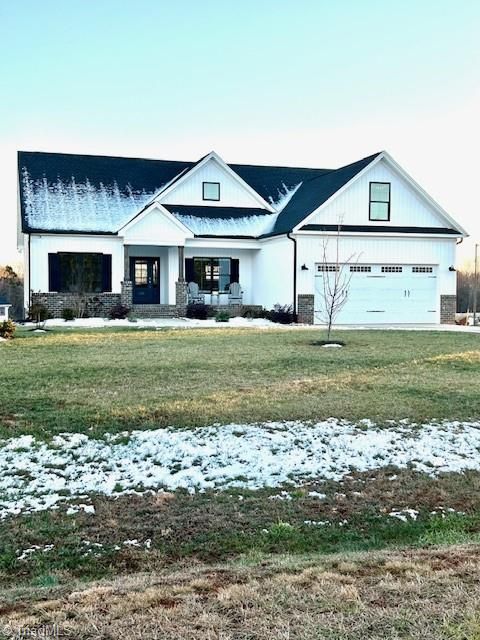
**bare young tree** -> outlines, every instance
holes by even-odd
[[[335,239],[335,248],[333,258],[330,255],[328,249],[330,240],[328,238],[323,241],[322,261],[319,265],[319,270],[322,274],[322,278],[315,278],[316,281],[321,280],[321,285],[316,285],[317,289],[316,293],[319,297],[321,301],[321,308],[315,312],[316,317],[327,327],[327,340],[330,340],[331,333],[335,320],[347,301],[353,272],[349,266],[358,262],[358,258],[356,254],[352,254],[348,257],[340,262],[340,237],[341,225],[339,222]]]

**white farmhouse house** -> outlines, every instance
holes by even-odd
[[[321,277],[336,260],[336,238],[339,231],[339,262],[355,255],[355,262],[346,267],[352,275],[347,302],[338,317],[338,323],[437,323],[454,321],[456,294],[455,254],[457,244],[467,233],[384,151],[337,169],[324,169],[226,164],[214,151],[195,162],[29,152],[18,152],[20,240],[25,258],[25,305],[41,301],[55,316],[71,305],[73,295],[87,294],[91,313],[106,313],[109,307],[121,302],[141,317],[184,316],[188,298],[239,311],[253,304],[269,308],[276,304],[292,304],[301,322],[319,323]],[[232,282],[240,284],[232,297]],[[327,256],[324,260],[324,243],[327,238]]]

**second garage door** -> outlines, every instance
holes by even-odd
[[[437,298],[437,270],[435,265],[417,265],[355,264],[342,266],[341,277],[351,278],[348,288],[347,301],[334,321],[338,324],[419,323],[438,323]],[[332,283],[338,267],[321,263],[315,265],[315,323],[319,324],[323,323],[322,312],[324,305],[324,279],[328,278]]]

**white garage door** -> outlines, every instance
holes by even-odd
[[[340,266],[340,278],[350,280],[346,302],[334,321],[338,324],[354,324],[363,323],[367,324],[384,323],[434,323],[438,321],[437,300],[437,267],[432,265],[355,264]],[[326,283],[326,277],[332,285],[336,274],[336,265],[315,264],[315,324],[321,324],[325,322],[323,317],[325,304],[324,288]]]

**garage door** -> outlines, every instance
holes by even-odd
[[[432,265],[357,264],[340,266],[340,272],[335,265],[315,264],[315,323],[322,324],[325,304],[324,288],[326,284],[334,282],[335,275],[339,273],[341,278],[350,280],[346,302],[335,320],[337,324],[414,323],[434,323],[438,321],[437,302],[437,267]]]

